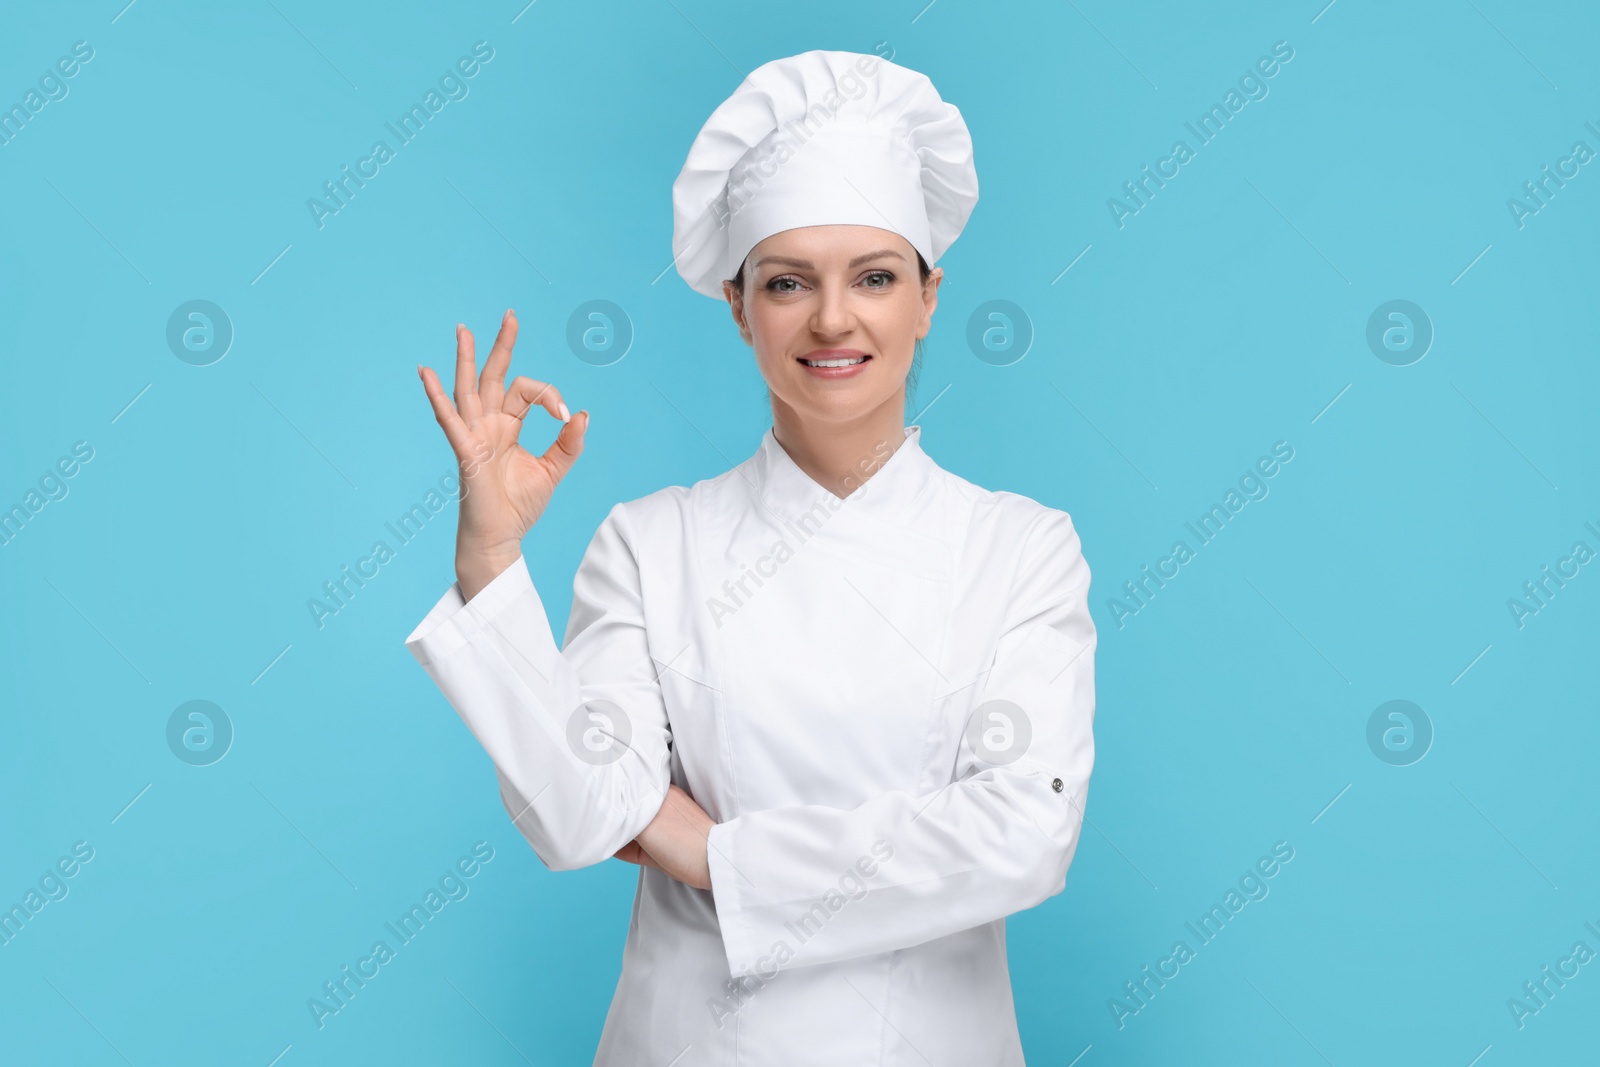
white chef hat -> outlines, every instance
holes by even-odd
[[[754,70],[711,115],[695,139],[673,188],[675,266],[693,290],[722,299],[721,280],[732,278],[753,247],[767,236],[793,228],[834,223],[876,226],[903,236],[931,267],[960,234],[978,198],[971,137],[958,108],[942,100],[928,77],[873,55],[817,50],[768,62]]]

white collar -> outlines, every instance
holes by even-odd
[[[749,460],[755,488],[768,507],[785,520],[791,520],[819,505],[834,510],[848,502],[852,509],[861,508],[888,519],[905,514],[928,485],[937,466],[920,446],[920,425],[905,426],[903,442],[884,460],[881,450],[864,454],[860,466],[866,468],[864,477],[846,497],[838,497],[801,469],[778,441],[770,424],[755,455]]]

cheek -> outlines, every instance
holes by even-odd
[[[783,327],[771,314],[757,312],[749,315],[747,319],[751,335],[751,353],[762,376],[770,379],[781,366],[789,345],[783,333]]]
[[[771,317],[765,310],[747,302],[745,306],[746,325],[753,343],[759,351],[772,331],[771,323]]]
[[[912,357],[921,315],[921,299],[908,299],[903,301],[898,299],[891,302],[887,301],[863,318],[878,347],[887,355],[897,360],[909,362]]]
[[[747,321],[758,355],[765,355],[770,352],[781,353],[792,345],[795,335],[806,328],[807,319],[803,310],[770,303],[748,306]]]

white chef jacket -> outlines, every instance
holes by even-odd
[[[642,866],[620,976],[594,1062],[599,1067],[774,1066],[1012,1067],[1023,1064],[1007,964],[1004,917],[1060,893],[1078,842],[1093,759],[1095,629],[1086,603],[1090,576],[1071,517],[1018,494],[988,491],[942,469],[920,447],[920,427],[907,427],[903,441],[846,499],[835,496],[799,469],[768,428],[755,455],[723,475],[613,506],[579,565],[564,648],[555,644],[542,601],[521,558],[466,603],[452,585],[406,643],[493,760],[507,812],[547,868],[560,871],[601,863],[653,820],[670,781],[686,789],[716,822],[707,841],[712,890],[699,890]]]

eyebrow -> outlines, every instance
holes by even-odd
[[[769,255],[763,257],[754,265],[758,268],[769,263],[784,265],[800,269],[815,269],[815,265],[809,261],[783,256]],[[848,265],[849,270],[873,260],[885,257],[897,258],[904,262],[905,258],[902,254],[891,249],[880,249],[862,255],[852,259]]]

